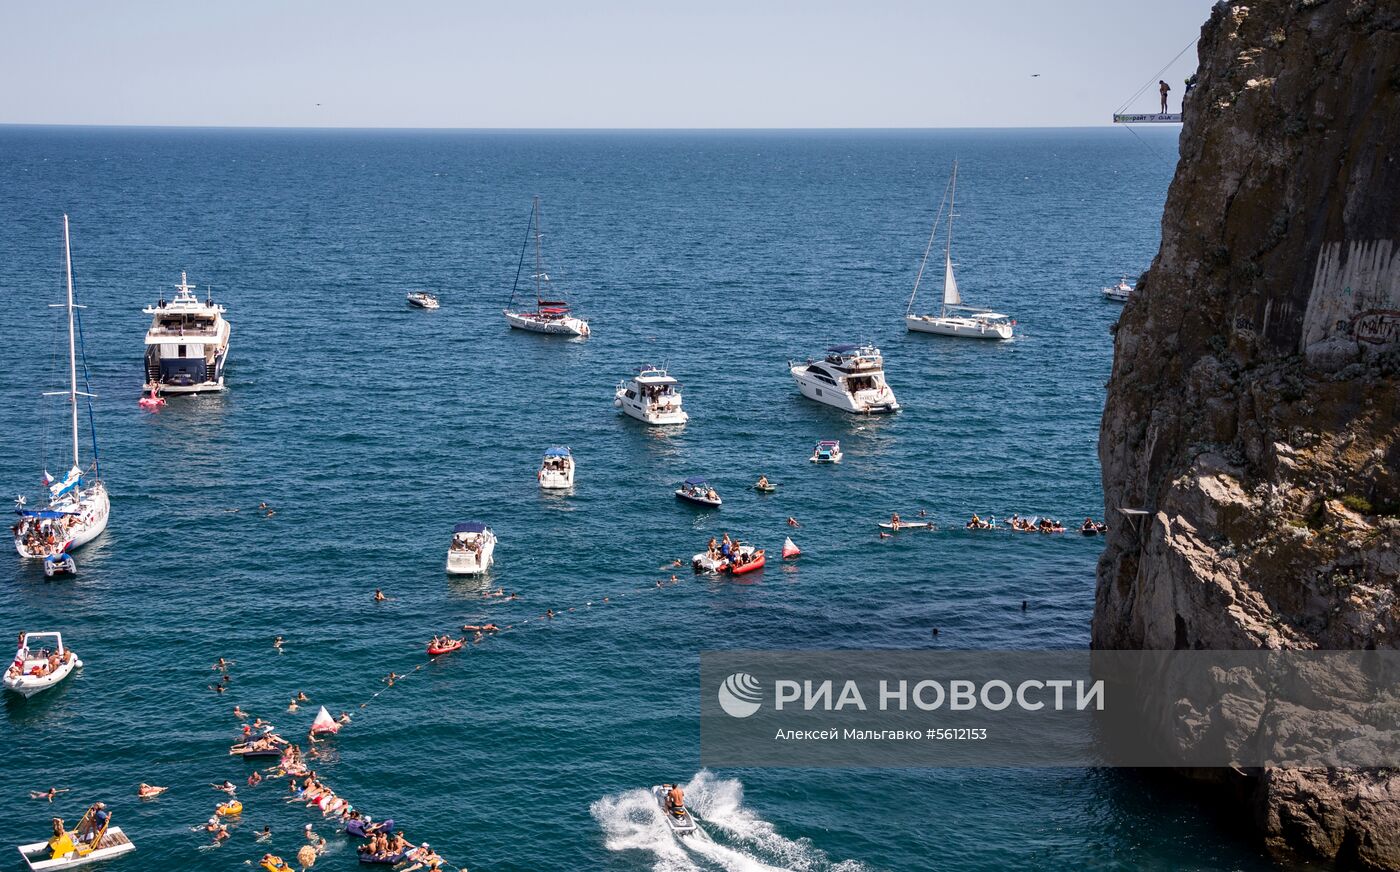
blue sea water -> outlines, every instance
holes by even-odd
[[[1073,648],[1087,646],[1097,539],[966,533],[956,528],[973,512],[1048,514],[1072,521],[1103,513],[1095,446],[1117,308],[1100,300],[1099,287],[1143,270],[1156,250],[1175,131],[1144,131],[1151,148],[1121,130],[603,133],[371,132],[0,128],[0,488],[34,494],[41,470],[65,468],[62,407],[37,395],[61,383],[61,222],[68,211],[112,522],[102,538],[78,552],[79,576],[56,582],[14,557],[0,562],[9,631],[60,629],[87,665],[62,687],[25,703],[6,698],[0,738],[0,845],[44,838],[51,813],[75,819],[90,800],[106,799],[140,850],[112,868],[244,869],[266,850],[293,855],[310,812],[282,802],[283,781],[239,791],[246,809],[229,844],[211,850],[197,827],[221,797],[208,784],[248,774],[225,750],[237,726],[234,703],[300,735],[320,703],[355,717],[315,768],[340,794],[470,869],[1253,869],[1266,865],[1256,848],[1162,785],[1129,773],[1091,770],[701,771],[698,756],[698,651],[710,648]],[[234,333],[225,395],[175,399],[156,415],[137,409],[146,306],[184,270],[227,306]],[[961,160],[955,254],[964,298],[1016,316],[1018,339],[996,347],[904,333],[901,318],[952,159]],[[905,412],[882,420],[849,417],[799,398],[785,367],[836,341],[877,342]],[[502,318],[534,194],[542,195],[548,271],[594,325],[583,343],[508,331]],[[775,550],[790,531],[807,554],[740,581],[670,576],[669,564],[724,530]],[[617,379],[646,361],[666,364],[687,386],[688,426],[662,433],[620,417],[610,403]],[[501,540],[488,582],[448,579],[441,570],[451,522],[488,520]],[[664,831],[639,787],[684,779],[710,837],[679,845]],[[539,492],[533,475],[543,448],[568,443],[579,457],[579,486],[567,496]],[[463,653],[427,663],[426,637],[485,620],[515,628]],[[722,511],[699,514],[671,497],[675,481],[706,474],[726,497]],[[946,530],[880,540],[874,521],[923,508]],[[805,457],[822,437],[841,438],[847,458],[839,467],[813,467]],[[353,848],[337,836],[316,868],[355,869]],[[441,311],[409,311],[403,293],[421,287],[441,294]],[[233,661],[228,693],[209,691],[219,656]],[[51,807],[25,796],[53,784],[71,789]],[[769,498],[744,489],[762,471],[781,485]],[[156,802],[135,800],[139,781],[171,786]],[[284,709],[299,689],[314,701],[295,714]],[[482,596],[498,586],[520,594],[510,603]],[[277,834],[268,847],[252,841],[265,823]]]

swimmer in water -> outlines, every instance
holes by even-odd
[[[340,715],[337,720],[342,725],[351,723],[351,717],[348,712],[342,711]]]
[[[68,789],[60,789],[51,786],[47,791],[30,791],[30,799],[45,799],[51,803],[56,795],[60,793],[68,792]]]
[[[297,702],[309,702],[310,700],[308,696],[302,691],[299,691],[296,698]]]
[[[788,517],[786,522],[788,526],[795,528],[800,526],[800,524],[795,517]]]
[[[273,643],[273,647],[279,651],[282,649],[284,640],[283,636],[279,635],[275,637]]]
[[[271,826],[265,825],[263,829],[257,834],[256,841],[261,843],[270,840],[272,836]]]
[[[287,710],[289,712],[294,712],[298,711],[299,707],[297,703],[296,699],[292,699],[289,703]]]
[[[235,705],[233,712],[236,719],[245,720],[249,717],[246,712],[242,710],[240,706]]]
[[[212,667],[213,670],[217,670],[227,672],[228,662],[221,656]]]
[[[387,598],[383,593],[381,589],[376,589],[373,596],[373,602],[384,602]]]
[[[553,619],[555,615],[552,609],[547,609],[545,616],[548,619]]]
[[[393,686],[396,680],[402,677],[395,672],[391,671],[388,676],[384,679],[385,683],[389,686]]]

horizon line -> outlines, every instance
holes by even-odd
[[[1076,130],[1107,129],[1119,126],[1111,122],[1080,124],[995,124],[946,126],[789,126],[763,127],[740,126],[676,127],[517,127],[495,126],[466,127],[452,126],[382,126],[326,125],[134,123],[54,122],[0,122],[0,129],[19,128],[192,130],[310,131],[377,132],[476,132],[485,133],[548,132],[571,133],[598,132],[716,132],[914,132],[937,131],[1024,130]]]

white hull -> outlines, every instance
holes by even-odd
[[[450,575],[480,575],[485,573],[492,567],[494,552],[495,542],[492,538],[483,544],[480,554],[470,551],[449,551],[447,557],[445,568],[446,573]]]
[[[22,537],[17,534],[14,540],[16,550],[20,556],[28,558],[43,558],[52,553],[59,553],[76,549],[89,542],[101,534],[107,525],[110,511],[110,504],[108,495],[103,484],[99,482],[83,492],[81,503],[82,509],[77,524],[65,532],[66,539],[58,542],[55,548],[32,552],[26,548]]]
[[[572,468],[563,472],[551,470],[542,470],[539,474],[539,484],[542,489],[567,489],[574,486],[574,472]]]
[[[34,872],[47,872],[78,867],[83,865],[107,860],[135,850],[135,845],[126,837],[121,828],[113,826],[109,828],[102,838],[101,847],[81,857],[71,854],[65,857],[53,860],[47,859],[51,852],[46,841],[17,846],[28,868]]]
[[[615,396],[615,405],[629,416],[650,425],[663,426],[685,424],[690,416],[681,408],[679,398],[674,403],[650,404],[643,403],[640,399],[628,399],[620,389]]]
[[[900,407],[892,390],[885,384],[878,388],[857,391],[853,395],[839,386],[834,386],[807,373],[807,365],[800,364],[789,368],[803,397],[849,412],[862,414],[891,413],[899,411]]]
[[[1126,303],[1129,299],[1132,291],[1122,291],[1116,288],[1103,288],[1102,293],[1105,300],[1112,302]]]
[[[503,313],[510,327],[517,329],[546,334],[585,337],[591,333],[588,323],[582,319],[570,316],[555,318],[541,318],[531,313],[515,313],[507,310]]]
[[[1009,340],[1013,338],[1013,328],[1008,324],[991,324],[975,319],[956,317],[944,317],[928,315],[918,316],[906,316],[906,326],[909,331],[964,338],[995,340]]]
[[[164,384],[158,386],[161,394],[166,395],[195,394],[209,392],[219,392],[225,389],[224,379],[221,375],[217,380],[188,385],[172,385]]]
[[[82,667],[82,662],[75,657],[69,661],[60,664],[58,668],[46,675],[41,676],[23,675],[13,678],[7,675],[3,678],[4,689],[18,694],[27,699],[45,690],[52,688],[65,679],[74,669]]]

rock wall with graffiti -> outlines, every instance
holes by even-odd
[[[1400,245],[1392,240],[1370,240],[1345,243],[1335,242],[1324,245],[1318,257],[1304,321],[1301,350],[1314,362],[1354,359],[1371,351],[1400,345]]]

